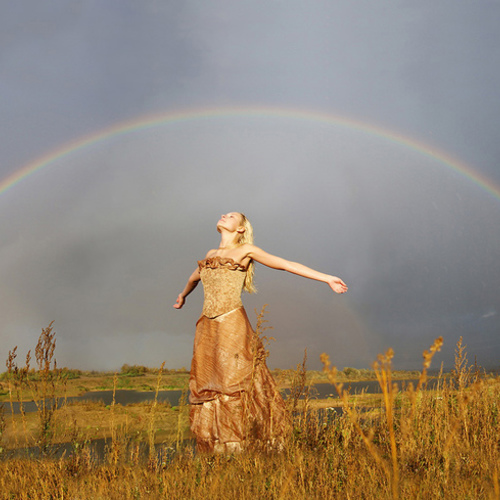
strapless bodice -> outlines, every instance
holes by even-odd
[[[236,309],[242,307],[241,294],[246,274],[246,268],[237,263],[232,258],[224,258],[217,256],[207,258],[198,262],[201,280],[204,288],[204,302],[202,314],[209,318],[214,318],[221,315]]]

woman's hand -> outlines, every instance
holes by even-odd
[[[199,282],[201,278],[200,277],[199,268],[196,268],[189,278],[187,283],[184,289],[178,296],[176,302],[177,303],[172,306],[177,309],[181,309],[185,302],[185,298],[195,289]]]
[[[181,295],[183,294],[179,294],[177,298],[176,303],[172,306],[177,309],[181,309],[184,304],[185,300],[185,298]]]
[[[345,293],[348,289],[347,285],[339,278],[335,276],[330,276],[327,282],[331,289],[335,292],[341,294]]]

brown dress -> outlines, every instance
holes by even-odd
[[[284,402],[265,362],[265,350],[252,328],[241,302],[241,294],[246,273],[246,269],[227,258],[213,257],[198,262],[205,295],[202,315],[197,323],[190,377],[190,415],[191,429],[196,438],[199,451],[237,451],[251,439],[263,443],[274,443],[284,435],[288,418]]]

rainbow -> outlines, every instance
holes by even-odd
[[[439,162],[470,180],[500,200],[500,186],[451,155],[421,142],[404,136],[393,131],[349,118],[321,112],[306,110],[269,107],[242,107],[233,107],[202,108],[145,115],[112,126],[76,139],[48,153],[21,167],[5,178],[0,181],[0,195],[15,186],[26,178],[54,162],[83,149],[114,137],[168,124],[198,120],[235,117],[272,117],[311,121],[338,126],[362,132],[401,145]]]

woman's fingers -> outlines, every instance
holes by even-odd
[[[177,299],[175,304],[172,306],[177,309],[183,308],[182,307],[184,303],[184,299],[180,294]]]

